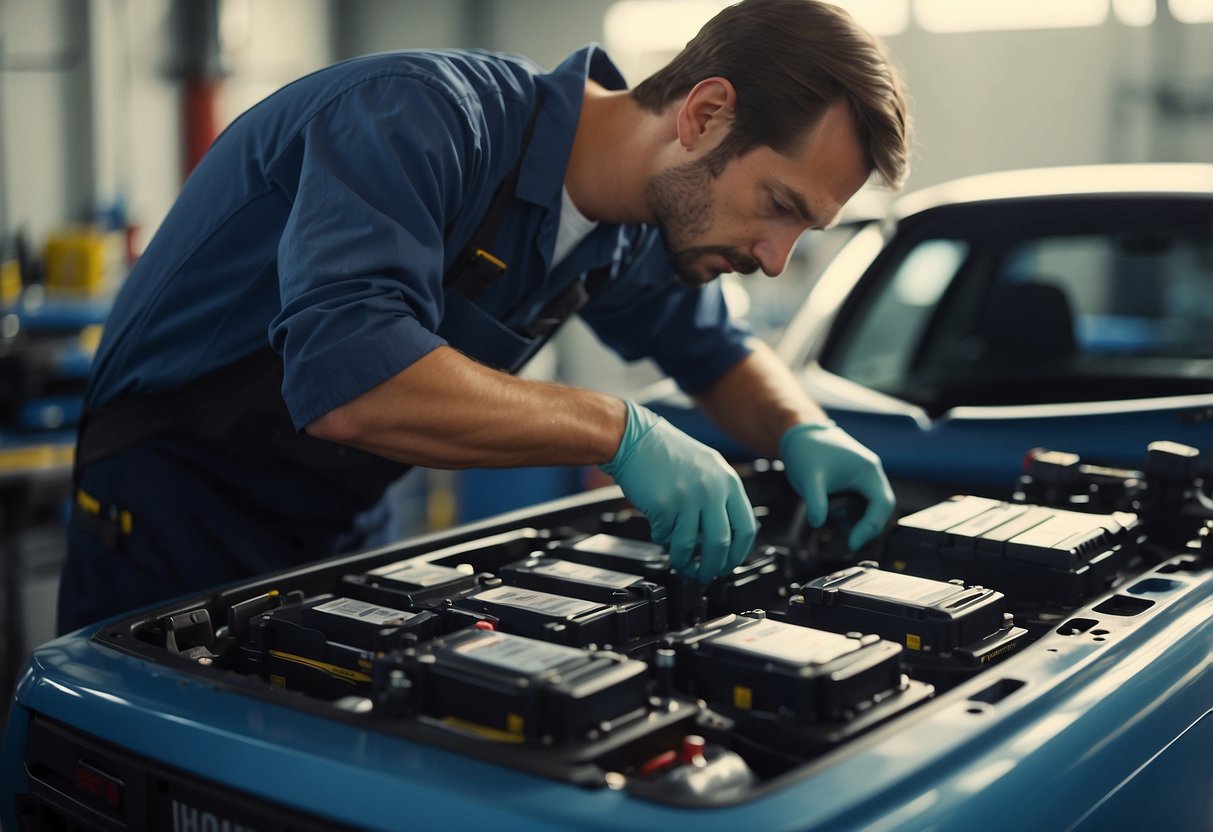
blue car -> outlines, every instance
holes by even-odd
[[[777,351],[795,368],[806,387],[837,422],[881,456],[904,509],[923,505],[957,491],[1003,496],[1023,468],[1025,453],[1037,446],[1076,453],[1092,463],[1125,468],[1139,465],[1149,441],[1174,440],[1201,450],[1207,475],[1213,454],[1213,164],[1090,165],[974,176],[904,196],[893,203],[887,216],[859,224],[849,242],[826,268],[807,301],[776,340]],[[649,404],[673,422],[740,459],[748,453],[712,429],[684,398],[657,387]]]
[[[759,542],[745,563],[707,588],[685,582],[647,535],[647,523],[610,487],[435,534],[186,597],[75,632],[34,650],[10,707],[0,777],[0,822],[5,830],[399,830],[403,829],[648,830],[1043,830],[1099,832],[1213,829],[1213,663],[1213,509],[1183,464],[1157,466],[1145,483],[1087,469],[1102,488],[1100,504],[1025,502],[1054,493],[1047,481],[1023,481],[1013,502],[966,494],[907,515],[861,560],[837,548],[833,527],[810,531],[778,465],[759,461],[742,471],[762,523]],[[1195,458],[1191,447],[1163,442],[1151,451],[1170,461]]]
[[[193,830],[201,832],[437,829],[964,832],[1213,830],[1213,500],[1208,493],[1213,410],[1213,166],[1151,166],[1022,173],[962,182],[898,201],[889,218],[860,224],[785,331],[780,350],[835,419],[881,454],[898,490],[898,516],[886,534],[858,554],[844,549],[848,504],[840,500],[825,527],[811,530],[779,464],[731,449],[762,527],[746,562],[706,587],[682,578],[650,537],[648,524],[613,486],[159,604],[61,637],[33,651],[10,705],[0,769],[0,826],[7,830]],[[676,396],[653,401],[691,431],[707,430]]]

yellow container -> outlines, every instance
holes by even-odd
[[[49,236],[46,244],[44,261],[45,269],[45,283],[47,291],[91,295],[99,294],[106,288],[109,268],[113,260],[111,253],[113,242],[111,236],[93,228],[77,228],[57,232]]]
[[[0,261],[0,305],[11,306],[15,304],[20,297],[22,286],[22,280],[20,264],[18,260],[14,258]]]

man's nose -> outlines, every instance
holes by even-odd
[[[753,257],[759,264],[763,272],[770,277],[775,277],[782,273],[801,234],[801,229],[779,229],[772,232],[755,244],[752,250]]]

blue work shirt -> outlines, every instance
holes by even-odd
[[[624,89],[624,80],[601,48],[589,45],[546,74],[524,58],[476,51],[407,51],[356,58],[318,71],[283,88],[246,112],[222,134],[186,183],[183,192],[121,289],[100,346],[85,401],[94,408],[116,397],[168,391],[269,345],[283,356],[282,394],[296,430],[395,375],[440,345],[448,344],[490,364],[543,305],[588,270],[608,265],[611,281],[580,314],[602,340],[625,360],[650,357],[688,393],[701,392],[745,355],[746,328],[730,320],[718,283],[692,289],[674,279],[657,229],[642,225],[600,225],[554,270],[550,262],[558,226],[562,187],[588,76],[609,89]],[[515,163],[538,92],[542,103],[522,164],[513,204],[491,252],[509,265],[506,274],[473,302],[443,285],[444,276],[480,224],[498,185]]]

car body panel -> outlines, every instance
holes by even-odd
[[[1184,568],[1157,567],[1120,590],[1147,608],[1128,614],[1095,611],[1096,601],[1073,614],[1098,620],[1101,630],[1065,635],[1061,626],[1026,650],[882,727],[768,784],[752,798],[739,803],[705,806],[670,805],[639,798],[623,789],[580,788],[298,709],[298,694],[254,698],[225,686],[223,677],[187,672],[113,649],[90,638],[91,628],[66,636],[35,650],[17,692],[4,750],[2,823],[15,830],[14,797],[29,787],[23,772],[23,745],[29,719],[48,719],[148,760],[154,766],[191,773],[216,786],[352,828],[386,830],[417,825],[535,829],[663,829],[690,824],[701,830],[907,830],[1036,829],[1099,830],[1138,829],[1135,819],[1148,815],[1156,828],[1203,828],[1213,817],[1213,794],[1200,786],[1209,776],[1210,707],[1213,695],[1213,568],[1192,566],[1190,555]],[[531,522],[540,522],[548,506],[537,506]]]

